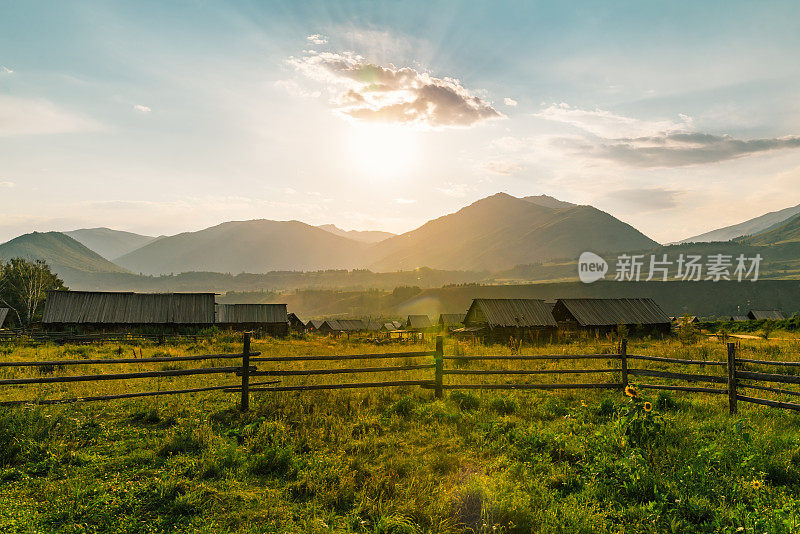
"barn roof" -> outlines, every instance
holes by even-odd
[[[733,315],[735,316],[730,316],[729,320],[735,322],[741,322],[748,321],[749,317],[745,315]]]
[[[101,292],[66,291],[50,291],[47,296],[42,322],[46,324],[72,323],[97,324],[213,324],[215,316],[215,295],[211,293],[163,293]]]
[[[383,325],[378,321],[366,321],[365,324],[365,329],[368,331],[379,331]]]
[[[782,312],[778,310],[773,309],[771,310],[750,310],[748,315],[751,319],[758,320],[781,320],[785,319],[785,318]]]
[[[0,308],[0,327],[1,329],[3,325],[9,311],[9,308]]]
[[[412,329],[422,329],[429,328],[433,325],[430,319],[427,315],[409,315],[407,321],[406,326]]]
[[[363,330],[365,326],[363,321],[359,319],[329,319],[323,322],[327,323],[329,328],[334,331],[356,331]]]
[[[547,326],[556,327],[557,325],[550,308],[542,299],[491,299],[480,298],[474,299],[467,314],[469,318],[474,307],[480,310],[488,325],[494,327],[536,327]]]
[[[438,322],[440,325],[447,326],[455,326],[463,324],[465,317],[465,313],[459,313],[455,314],[449,313],[451,314],[440,314]]]
[[[288,323],[287,308],[287,304],[219,304],[217,308],[216,318],[216,322],[224,324],[239,323]]]
[[[380,330],[385,331],[393,331],[398,329],[396,325],[392,322],[388,322],[383,324]]]
[[[310,320],[306,325],[307,328],[317,329],[326,321],[322,320]]]
[[[581,326],[611,326],[621,324],[655,324],[670,323],[669,318],[652,298],[637,298],[601,299],[579,298],[577,299],[559,299],[556,305],[562,304]]]
[[[301,320],[299,318],[295,313],[291,312],[292,313],[288,313],[287,318],[290,322],[292,322],[296,324],[298,323],[304,325],[306,324]]]

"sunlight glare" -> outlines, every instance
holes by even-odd
[[[407,126],[369,123],[358,123],[352,125],[351,144],[351,158],[356,169],[367,177],[385,179],[399,178],[408,174],[416,164],[418,153],[418,134],[414,129]]]

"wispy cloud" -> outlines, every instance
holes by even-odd
[[[328,42],[328,38],[325,36],[321,34],[314,34],[306,37],[307,41],[308,41],[313,44],[320,45],[325,44]]]
[[[2,65],[0,65],[0,74],[13,74],[14,72],[14,70]]]
[[[102,129],[101,125],[93,120],[61,109],[48,100],[20,98],[0,94],[0,137],[56,134],[95,131]]]
[[[138,112],[139,113],[146,114],[151,113],[152,109],[150,107],[139,104],[133,106],[134,111]]]
[[[738,139],[729,135],[718,135],[696,131],[691,117],[680,115],[678,120],[647,121],[620,115],[604,110],[583,110],[563,103],[546,108],[533,116],[572,125],[583,131],[584,135],[562,136],[551,136],[548,143],[550,149],[561,151],[570,156],[608,160],[623,166],[646,168],[666,168],[715,163],[775,150],[796,148],[800,147],[800,136],[752,139]]]
[[[607,198],[610,203],[627,204],[626,208],[634,207],[640,212],[648,212],[665,210],[678,207],[680,198],[687,192],[663,187],[646,187],[644,188],[636,188],[616,190],[608,194]]]
[[[506,97],[504,99],[504,104],[507,106],[514,107],[518,105],[518,102],[512,98]]]
[[[463,87],[458,79],[448,77],[438,78],[409,67],[400,68],[390,64],[384,66],[369,62],[364,58],[351,52],[336,53],[322,52],[309,52],[302,57],[292,58],[288,61],[299,71],[311,79],[324,83],[333,97],[333,104],[337,112],[352,119],[367,121],[395,123],[435,128],[448,127],[468,127],[482,121],[503,117],[490,103]]]
[[[455,183],[447,182],[443,187],[437,188],[440,192],[447,196],[458,198],[466,197],[469,193],[473,192],[477,189],[474,185],[462,183]]]
[[[482,168],[487,171],[495,174],[506,175],[511,175],[523,169],[522,165],[512,161],[491,161],[483,165]]]

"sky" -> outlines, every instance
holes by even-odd
[[[103,226],[150,235],[166,235],[202,229],[225,221],[254,219],[299,220],[315,225],[331,223],[345,229],[403,232],[499,191],[518,196],[544,194],[607,211],[664,244],[800,203],[800,5],[796,2],[430,2],[245,2],[45,2],[0,2],[0,242],[28,232]]]

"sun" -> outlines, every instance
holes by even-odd
[[[352,123],[350,146],[352,163],[357,171],[369,178],[382,179],[395,179],[408,175],[418,162],[418,134],[413,128],[401,125],[377,123]]]

